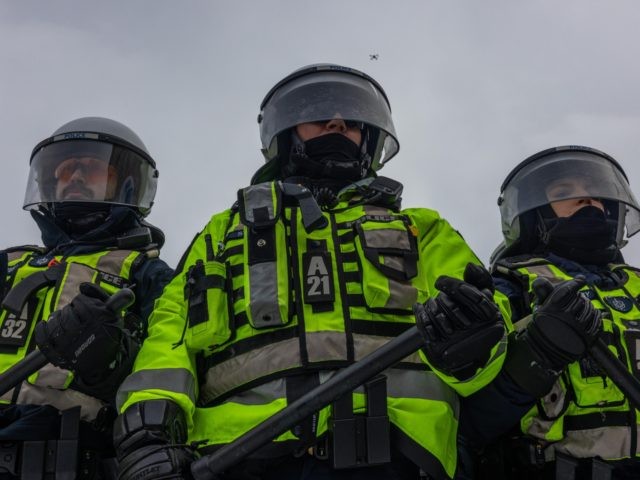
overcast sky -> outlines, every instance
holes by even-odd
[[[1,201],[4,246],[40,242],[39,232],[28,213],[22,210],[31,149],[65,122],[81,116],[106,116],[124,123],[138,133],[157,162],[160,173],[158,194],[149,220],[166,232],[163,256],[174,267],[185,248],[214,212],[228,208],[262,162],[256,118],[262,97],[277,81],[302,65],[331,61],[363,70],[381,82],[390,99],[401,152],[380,173],[405,183],[404,206],[435,208],[456,227],[485,262],[501,238],[497,196],[502,181],[515,164],[539,150],[563,144],[582,144],[605,150],[623,165],[637,196],[640,192],[640,66],[640,4],[635,0],[456,1],[452,0],[338,0],[172,1],[166,0],[80,1],[0,0],[0,144],[3,148]],[[623,251],[628,262],[640,266],[640,234]]]

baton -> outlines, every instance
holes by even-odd
[[[35,349],[27,355],[20,361],[1,374],[0,375],[0,396],[2,396],[31,375],[39,370],[49,362],[43,353],[39,350]],[[135,295],[131,289],[124,288],[111,295],[105,303],[106,307],[115,313],[119,312],[133,304],[135,300]]]

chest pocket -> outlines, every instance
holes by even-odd
[[[218,261],[206,261],[199,260],[187,271],[187,281],[185,289],[185,298],[188,302],[188,317],[185,335],[185,341],[188,347],[194,350],[201,350],[209,347],[213,348],[224,343],[230,339],[232,334],[232,323],[228,308],[227,269],[226,264]]]
[[[418,267],[418,260],[417,241],[412,229],[402,218],[388,216],[387,220],[367,220],[356,223],[356,249],[361,259],[361,272],[363,293],[366,305],[369,309],[382,310],[410,310],[418,297],[417,279]]]

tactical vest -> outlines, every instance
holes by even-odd
[[[47,320],[52,312],[65,306],[77,295],[80,283],[87,282],[98,284],[108,292],[112,293],[131,284],[131,277],[134,270],[146,257],[144,253],[127,250],[110,250],[87,254],[67,256],[53,256],[36,247],[18,248],[0,253],[5,259],[7,266],[3,287],[3,306],[0,310],[0,371],[4,371],[21,360],[36,347],[32,335],[37,322]],[[81,419],[92,421],[104,404],[100,400],[69,388],[73,380],[72,372],[48,364],[19,385],[0,398],[0,404],[29,404],[40,405],[49,404],[61,410],[81,405]]]
[[[172,290],[184,284],[184,301],[179,312],[154,313],[152,321],[174,323],[178,314],[186,321],[174,349],[185,349],[197,359],[198,396],[195,408],[189,441],[200,441],[210,449],[228,444],[334,374],[337,369],[353,364],[415,324],[412,305],[429,297],[428,277],[435,272],[425,272],[418,249],[418,229],[409,215],[373,205],[348,206],[345,202],[330,212],[321,212],[323,222],[303,207],[284,205],[285,200],[276,183],[264,183],[240,191],[238,210],[216,215],[195,241],[199,253],[204,238],[204,250],[196,256],[185,273],[186,282],[177,277],[164,291],[181,300]],[[435,478],[451,478],[455,472],[458,401],[456,393],[435,375],[416,352],[386,372],[387,410],[391,425],[392,444]],[[189,375],[176,363],[167,364],[154,359],[163,353],[146,349],[137,359],[144,358],[145,369],[133,373],[120,387],[118,405],[123,405],[129,393],[149,391],[135,396],[137,400],[154,398],[154,393],[165,391],[178,401],[193,394]],[[289,454],[296,447],[313,444],[328,432],[331,412],[326,407],[302,426],[282,434],[266,450],[271,455]],[[365,413],[367,397],[363,388],[353,393],[353,412]],[[462,267],[475,259],[470,251],[450,252],[452,258],[459,254]],[[419,213],[433,223],[438,216],[423,209]],[[450,226],[446,234],[459,236]],[[448,238],[437,238],[445,246]],[[162,329],[163,338],[170,334]]]
[[[593,361],[586,359],[570,364],[551,390],[521,421],[522,431],[546,442],[553,442],[553,448],[548,448],[545,454],[546,460],[552,460],[556,451],[577,458],[598,457],[607,460],[613,460],[638,456],[640,451],[638,444],[638,421],[635,409],[631,408],[624,395]],[[640,270],[626,265],[609,265],[610,277],[616,280],[616,285],[608,290],[591,285],[585,286],[581,291],[603,314],[603,339],[618,358],[636,377],[640,378]],[[531,283],[539,276],[549,279],[554,284],[571,278],[568,274],[546,260],[535,258],[519,262],[499,261],[498,272],[521,285],[526,297],[525,302],[531,304]]]

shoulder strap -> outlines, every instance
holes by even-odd
[[[54,285],[57,281],[65,272],[65,266],[62,262],[46,269],[32,274],[25,278],[11,289],[4,298],[1,306],[16,315],[19,315],[23,308],[26,302],[34,292],[45,286]]]

